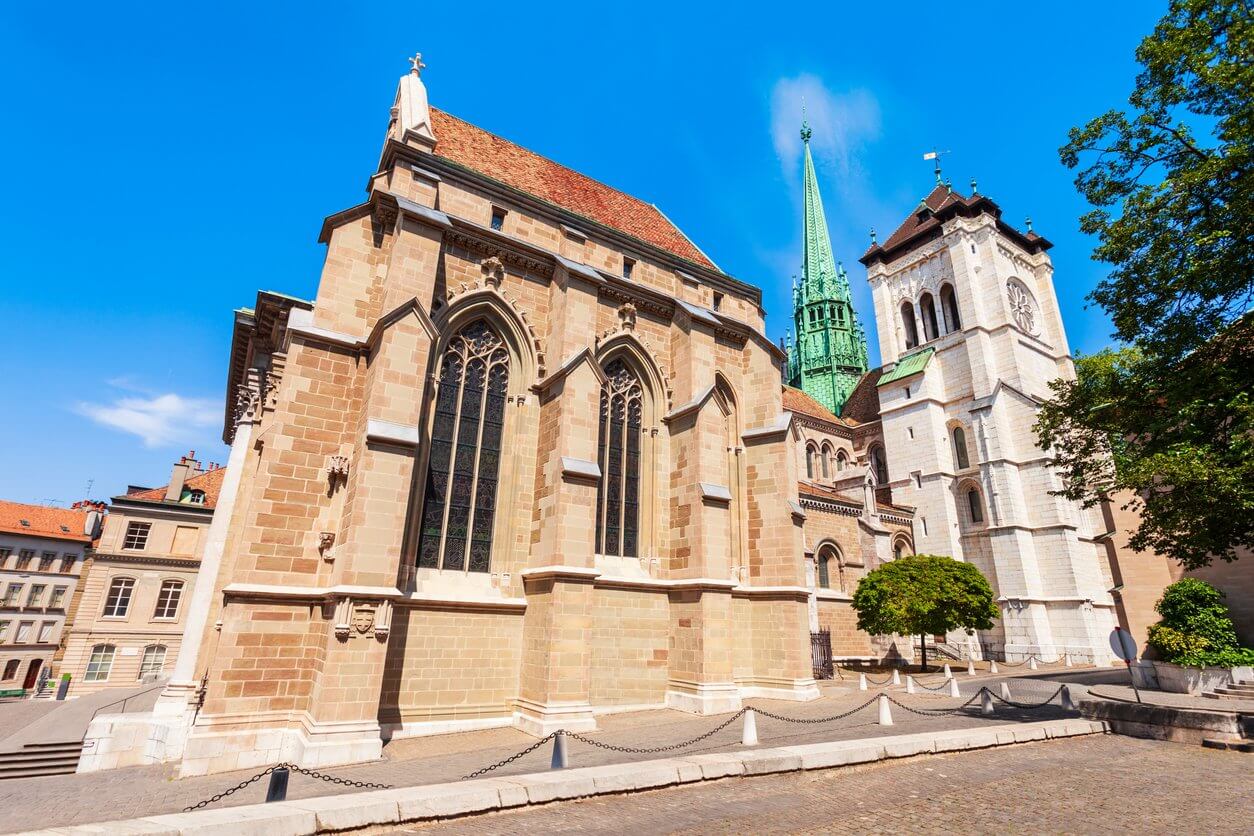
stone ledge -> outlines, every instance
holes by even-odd
[[[303,799],[50,829],[39,834],[86,834],[119,833],[265,836],[350,830],[469,815],[529,805],[599,795],[638,791],[725,778],[829,768],[934,752],[948,752],[1107,732],[1106,723],[1081,718],[1046,721],[717,753],[424,786]]]

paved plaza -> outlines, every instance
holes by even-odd
[[[122,819],[178,811],[250,778],[255,770],[176,780],[174,764],[74,775],[0,781],[0,832]],[[509,728],[396,741],[385,747],[383,761],[323,770],[336,778],[398,786],[414,786],[451,781],[501,760],[537,741],[519,731]],[[1029,711],[1000,706],[994,718],[981,717],[977,704],[957,715],[923,716],[894,708],[894,726],[877,726],[874,704],[850,717],[828,723],[787,723],[759,715],[757,723],[762,747],[971,727],[1007,722],[1044,720],[1073,716],[1054,705]],[[726,717],[701,717],[674,711],[651,711],[601,716],[598,731],[587,736],[608,744],[638,748],[664,746],[690,739],[719,725]],[[750,703],[789,718],[815,719],[840,714],[867,702],[876,692],[858,692],[852,680],[826,686],[824,698],[808,703],[756,700]],[[1062,680],[1072,682],[1075,696],[1083,694],[1086,680],[1110,678],[1111,671],[1043,671],[1032,677],[1007,677],[1015,701],[1039,702],[1053,694]],[[983,684],[1001,681],[986,677],[970,678],[957,674],[963,697],[958,700],[932,693],[906,694],[898,687],[890,692],[906,705],[940,710],[963,702]],[[659,754],[622,752],[571,742],[571,766],[588,766],[653,759]],[[742,723],[738,720],[716,734],[680,751],[685,755],[738,749]],[[293,774],[288,796],[295,799],[361,790]],[[551,752],[546,745],[490,774],[496,777],[546,770]],[[266,781],[260,780],[212,805],[216,808],[263,802]],[[941,676],[933,673],[920,680],[938,687]]]
[[[393,833],[449,834],[546,833],[639,833],[643,834],[728,833],[1139,833],[1248,833],[1254,810],[1254,758],[1243,754],[1210,750],[1197,746],[1101,735],[969,752],[920,757],[865,766],[710,782],[635,794],[592,798],[401,829]]]

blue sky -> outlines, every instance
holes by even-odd
[[[0,145],[0,314],[5,340],[0,366],[8,394],[0,414],[0,498],[66,504],[85,495],[104,497],[164,480],[175,457],[193,447],[203,460],[226,461],[220,434],[232,309],[251,305],[259,287],[312,298],[324,255],[315,238],[323,217],[360,201],[378,153],[397,79],[415,50],[422,50],[432,104],[659,206],[727,272],[763,287],[770,335],[778,339],[788,322],[788,284],[800,261],[799,101],[806,98],[821,186],[836,253],[847,264],[863,319],[871,317],[864,269],[856,263],[872,226],[886,236],[934,182],[923,151],[946,149],[945,173],[964,193],[973,175],[1015,225],[1031,214],[1037,231],[1054,241],[1055,278],[1073,349],[1092,352],[1109,343],[1109,323],[1083,299],[1103,273],[1076,221],[1085,208],[1056,155],[1069,127],[1125,102],[1135,73],[1133,50],[1164,10],[1161,2],[968,4],[836,3],[774,7],[637,3],[617,10],[593,5],[477,4],[472,15],[457,4],[8,4],[0,14],[0,71],[7,80]]]

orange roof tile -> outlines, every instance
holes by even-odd
[[[220,467],[215,469],[203,472],[186,480],[185,486],[190,489],[197,489],[205,492],[205,501],[203,505],[192,507],[202,507],[212,509],[216,507],[226,471],[226,467]],[[126,494],[123,498],[130,500],[152,501],[163,502],[167,488],[163,486],[156,488],[148,489]]]
[[[84,533],[87,510],[67,509],[24,504],[0,500],[0,531],[79,542],[90,542],[91,538]],[[26,520],[30,525],[22,525],[21,520]]]
[[[783,385],[783,408],[787,411],[802,414],[835,424],[850,425],[850,423],[834,414],[816,400],[803,391],[794,387]]]
[[[654,206],[590,178],[440,110],[431,107],[432,128],[437,137],[434,154],[575,213],[649,243],[686,260],[714,269],[712,262],[672,223]]]
[[[880,419],[880,404],[878,392],[878,382],[883,372],[883,366],[871,370],[862,377],[846,401],[842,409],[844,416],[848,421],[859,424],[871,423]]]

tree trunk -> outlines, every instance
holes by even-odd
[[[921,657],[921,672],[925,673],[928,671],[927,666],[926,641],[926,636],[923,634],[920,635]]]

